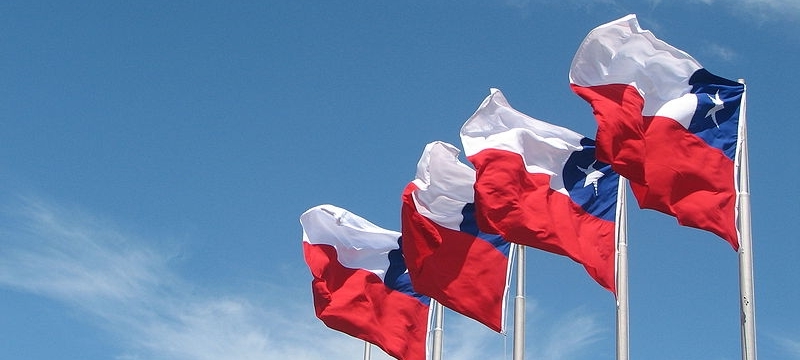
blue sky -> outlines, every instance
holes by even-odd
[[[662,39],[687,52],[716,75],[747,81],[759,356],[766,359],[800,359],[800,279],[795,255],[800,251],[800,192],[793,183],[800,175],[793,143],[800,133],[791,84],[800,83],[800,4],[794,0],[593,0],[380,1],[109,1],[7,1],[0,4],[0,124],[0,359],[201,359],[358,359],[363,343],[326,327],[314,317],[308,269],[302,259],[300,213],[325,202],[348,209],[385,228],[399,230],[400,192],[413,177],[424,144],[438,139],[460,146],[458,131],[493,86],[501,89],[515,109],[593,137],[596,126],[588,105],[569,90],[567,74],[574,51],[591,28],[631,13]],[[631,205],[629,211],[631,357],[649,359],[740,359],[737,256],[724,241],[702,231],[677,226],[675,219]],[[528,250],[527,346],[529,359],[614,359],[615,307],[612,295],[592,282],[580,266],[563,257]],[[512,341],[452,312],[445,313],[445,359],[509,359]],[[376,348],[372,358],[386,359]]]

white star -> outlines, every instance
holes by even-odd
[[[714,107],[710,109],[707,113],[705,117],[711,116],[713,121],[718,129],[719,125],[716,118],[716,113],[724,108],[724,103],[719,96],[719,90],[714,97],[710,96],[711,95],[706,94],[710,99],[714,105]]]
[[[595,195],[598,195],[598,180],[606,174],[598,170],[593,167],[596,162],[596,160],[590,164],[588,168],[582,168],[579,166],[576,167],[586,175],[586,179],[583,187],[589,186],[590,184],[594,186]]]

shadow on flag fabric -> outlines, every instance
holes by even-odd
[[[412,281],[416,290],[437,300],[444,306],[475,320],[498,332],[504,332],[505,307],[510,278],[510,260],[511,244],[498,235],[479,231],[475,221],[474,192],[475,170],[458,160],[459,150],[453,145],[436,141],[426,146],[417,166],[416,179],[408,184],[402,195],[402,227],[403,249]]]
[[[619,178],[610,166],[595,159],[594,141],[570,130],[532,118],[512,108],[499,90],[491,88],[491,93],[461,128],[461,138],[466,156],[476,169],[475,200],[478,226],[485,231],[498,233],[509,241],[566,256],[583,265],[587,272],[603,287],[616,294],[615,277],[615,227],[616,203]]]
[[[428,357],[426,349],[430,311],[430,298],[415,292],[412,288],[400,247],[400,233],[381,228],[360,217],[345,210],[331,205],[321,205],[305,211],[300,218],[303,229],[303,249],[305,260],[313,276],[312,290],[316,315],[327,326],[376,345],[392,357],[403,360],[423,360]]]
[[[709,231],[721,237],[738,250],[738,238],[735,224],[737,185],[734,178],[734,162],[738,149],[739,114],[744,85],[711,74],[688,54],[658,39],[649,31],[640,29],[636,15],[630,15],[598,27],[588,34],[574,56],[569,75],[573,91],[591,105],[598,123],[597,138],[597,158],[611,164],[616,171],[630,180],[633,192],[641,208],[653,209],[676,217],[680,224]]]

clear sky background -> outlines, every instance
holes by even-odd
[[[0,358],[34,360],[361,359],[363,342],[325,327],[313,314],[309,272],[302,258],[299,215],[312,206],[328,203],[343,207],[383,227],[399,231],[400,191],[414,176],[416,163],[426,143],[439,139],[461,147],[457,131],[494,86],[502,90],[512,106],[532,116],[594,137],[596,125],[588,105],[569,90],[567,69],[580,42],[592,28],[631,13],[660,38],[689,53],[714,74],[747,80],[758,349],[762,359],[800,359],[799,192],[797,93],[791,87],[800,82],[800,3],[795,0],[659,0],[273,1],[3,1],[0,8]],[[630,204],[629,223],[631,358],[640,360],[740,359],[737,253],[711,233],[679,227],[673,218]],[[612,295],[593,282],[579,265],[566,258],[528,250],[527,359],[615,359],[615,303]],[[452,312],[445,313],[445,360],[510,359],[512,341]],[[388,358],[375,348],[373,359]]]

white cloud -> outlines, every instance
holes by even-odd
[[[475,321],[453,312],[447,311],[444,321],[444,342],[443,357],[450,359],[466,360],[499,359],[504,358],[503,347],[496,346],[496,344],[506,342],[511,343],[511,337],[507,338],[503,335],[496,333]]]
[[[94,220],[72,212],[69,220],[62,217],[70,211],[52,209],[39,202],[27,201],[18,214],[21,221],[15,229],[3,229],[7,249],[0,264],[5,271],[0,272],[0,283],[23,289],[27,291],[79,304],[95,300],[111,300],[119,302],[133,301],[146,289],[159,287],[161,282],[170,281],[163,276],[160,261],[155,254],[142,248],[130,247],[129,241],[121,234],[105,229]]]
[[[563,359],[573,359],[578,358],[594,344],[603,339],[606,330],[599,324],[595,316],[586,312],[584,309],[579,308],[563,315],[549,330],[547,335],[542,334],[542,342],[537,348],[542,352],[532,358],[537,358],[558,360]]]
[[[607,330],[602,327],[594,315],[589,313],[582,307],[564,314],[551,314],[539,306],[534,298],[526,298],[526,323],[536,325],[526,326],[525,339],[525,346],[527,357],[534,359],[560,360],[589,358],[596,359],[596,353],[590,352],[595,344],[604,339]],[[449,312],[445,319],[444,351],[445,358],[461,360],[505,359],[511,358],[513,350],[513,322],[509,321],[508,336],[498,334],[470,319]]]
[[[800,1],[794,0],[733,0],[727,1],[705,0],[691,0],[696,2],[698,1],[710,6],[720,7],[748,20],[758,23],[781,21],[788,19],[795,19],[797,15],[800,15]]]
[[[787,355],[792,359],[800,359],[800,341],[795,338],[790,338],[779,336],[771,336],[772,339],[777,343],[779,347],[785,355]]]
[[[724,46],[719,44],[714,43],[710,43],[705,46],[703,50],[708,56],[717,58],[726,61],[730,61],[736,58],[737,56],[736,52],[730,48]]]
[[[693,6],[697,3],[702,3],[706,5],[722,8],[758,22],[773,21],[780,19],[793,18],[800,14],[800,1],[794,0],[731,0],[727,1],[709,0],[683,0],[682,3],[688,7]],[[651,10],[665,4],[663,0],[632,1],[616,0],[567,0],[556,3],[559,5],[582,9],[587,12],[595,11],[597,7],[610,8],[619,11],[636,12],[638,7],[643,3]],[[553,2],[541,0],[504,0],[504,4],[509,7],[520,10],[529,10],[537,6],[554,4]],[[677,2],[670,2],[674,6]]]
[[[289,301],[269,307],[240,296],[228,294],[207,295],[193,295],[192,287],[168,267],[168,257],[148,247],[133,237],[115,230],[110,225],[75,211],[62,209],[38,201],[24,200],[23,205],[8,213],[8,218],[0,219],[3,250],[0,254],[0,286],[40,295],[67,304],[80,312],[91,323],[124,339],[125,354],[118,354],[117,359],[174,359],[211,360],[288,359],[309,360],[358,357],[363,349],[357,340],[352,347],[342,346],[342,334],[322,328],[307,305]],[[314,346],[307,346],[309,339],[314,339]]]
[[[800,1],[794,0],[731,0],[727,1],[707,0],[692,0],[689,2],[699,2],[711,6],[720,7],[731,11],[739,16],[758,22],[773,21],[780,21],[786,17],[793,18],[800,14]]]
[[[529,7],[531,2],[531,0],[505,0],[505,4],[513,8],[524,9]]]
[[[744,5],[777,11],[779,12],[784,11],[796,11],[800,10],[800,3],[795,0],[740,0]]]
[[[505,5],[511,8],[522,11],[526,15],[529,11],[538,10],[543,6],[568,6],[571,8],[577,8],[589,12],[597,8],[598,6],[615,8],[621,8],[617,0],[566,0],[558,2],[555,2],[543,0],[503,0]],[[659,0],[650,0],[658,2]]]

